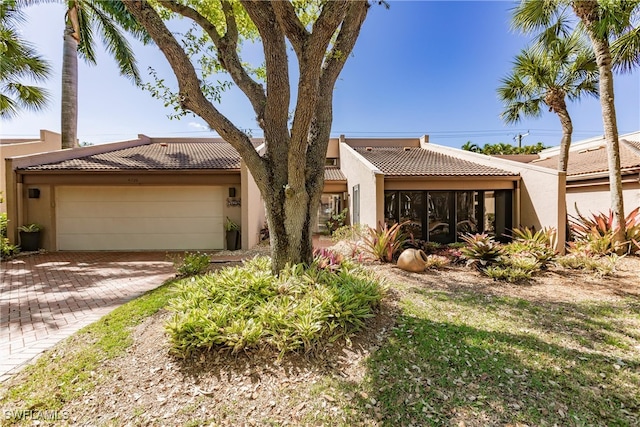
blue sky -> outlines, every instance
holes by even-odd
[[[376,5],[371,9],[355,48],[336,85],[332,136],[343,134],[352,137],[416,137],[427,133],[433,143],[457,147],[469,140],[480,145],[500,142],[513,143],[515,135],[529,132],[522,144],[533,144],[540,141],[549,146],[558,145],[561,135],[559,121],[554,114],[545,112],[541,118],[525,120],[517,125],[506,126],[500,119],[501,105],[495,92],[501,78],[509,72],[513,58],[528,42],[528,38],[510,30],[510,10],[513,2],[461,1],[392,1],[390,10]],[[79,115],[79,139],[96,144],[133,138],[140,133],[151,136],[200,137],[214,135],[200,118],[188,116],[180,120],[169,120],[166,116],[173,111],[119,75],[113,60],[100,49],[97,66],[88,66],[80,60]],[[0,123],[2,137],[26,137],[38,135],[39,129],[60,130],[60,79],[64,7],[59,4],[41,4],[27,9],[27,22],[22,32],[52,64],[55,73],[46,85],[53,94],[53,101],[47,111],[39,113],[23,113],[20,117]],[[623,134],[640,130],[640,81],[637,69],[632,75],[616,75],[615,90],[619,132]],[[603,134],[599,100],[586,99],[569,105],[574,124],[574,141]],[[253,129],[253,136],[261,136],[249,104],[237,90],[224,93],[220,110],[242,129]],[[169,82],[174,81],[169,67],[157,47],[133,43],[140,69],[147,80],[147,67],[152,66]]]

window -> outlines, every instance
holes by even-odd
[[[353,224],[360,224],[360,185],[358,184],[354,186],[353,187],[352,211],[353,219]]]
[[[405,231],[410,234],[416,239],[421,239],[445,244],[460,241],[465,234],[487,232],[493,234],[501,240],[511,227],[512,215],[512,192],[507,189],[497,191],[385,191],[385,221],[387,225],[408,221]]]

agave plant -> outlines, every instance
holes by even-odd
[[[467,246],[461,249],[463,256],[467,259],[466,264],[475,268],[480,269],[484,268],[492,264],[499,262],[501,257],[504,253],[504,250],[500,243],[496,242],[493,237],[485,233],[481,234],[468,234],[461,237]]]

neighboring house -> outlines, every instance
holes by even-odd
[[[591,213],[608,212],[611,205],[608,159],[606,148],[606,143],[603,137],[586,140],[572,143],[570,150],[567,174],[567,188],[566,192],[567,210],[570,215],[576,216],[576,205],[581,214],[587,215]],[[626,213],[640,206],[640,131],[619,136],[622,183],[623,187],[623,201]],[[531,164],[551,168],[557,168],[559,147],[555,147],[541,151],[540,160],[536,160]]]
[[[0,163],[4,166],[6,158],[26,155],[57,150],[61,150],[61,136],[53,132],[45,130],[40,130],[40,139],[34,140],[33,138],[17,139],[0,139]],[[3,172],[0,176],[0,191],[2,195],[6,195],[6,182],[5,175]],[[0,212],[6,212],[6,202],[0,202]]]
[[[257,186],[237,153],[229,144],[218,138],[152,138],[140,135],[138,139],[10,159],[6,160],[8,216],[18,225],[33,222],[43,224],[45,232],[44,248],[50,250],[208,250],[224,248],[224,220],[228,217],[241,225],[243,249],[259,243],[260,230],[265,222],[265,211]],[[409,221],[413,237],[445,243],[457,241],[463,233],[487,231],[500,237],[516,226],[555,227],[560,230],[560,242],[564,242],[565,175],[554,170],[427,143],[429,138],[377,139],[355,139],[342,137],[330,139],[325,170],[325,184],[315,230],[321,233],[329,216],[348,207],[350,222],[374,226],[384,222]],[[258,151],[262,150],[261,139],[253,141]],[[15,226],[9,236],[16,241]]]

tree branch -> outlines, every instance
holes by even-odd
[[[351,1],[335,43],[323,67],[321,82],[321,87],[330,87],[332,88],[353,49],[370,6],[366,0]]]
[[[267,77],[267,95],[265,103],[265,122],[268,122],[268,126],[264,128],[267,145],[270,150],[270,140],[284,142],[289,141],[288,126],[288,111],[290,100],[290,88],[288,64],[287,49],[284,35],[277,22],[271,2],[256,0],[239,0],[258,29],[262,41],[266,66]],[[278,161],[282,161],[283,157],[279,157]],[[277,153],[278,157],[283,153]]]
[[[291,43],[295,52],[298,57],[302,56],[303,49],[309,37],[309,33],[299,19],[292,5],[289,1],[276,1],[271,4],[276,15],[276,18],[280,26]]]
[[[319,16],[313,26],[313,30],[303,48],[302,55],[298,57],[300,72],[296,105],[296,111],[291,132],[291,146],[289,152],[290,160],[302,157],[307,158],[307,148],[309,141],[309,129],[316,111],[321,89],[322,64],[333,35],[339,28],[348,9],[349,1],[345,0],[326,2]]]
[[[155,10],[150,6],[146,0],[121,0],[125,6],[141,25],[143,25],[153,40],[163,53],[173,70],[177,79],[183,107],[193,112],[201,117],[229,143],[236,149],[250,168],[253,175],[257,181],[264,181],[266,177],[266,168],[263,161],[251,143],[250,138],[217,110],[203,95],[198,77],[193,65],[180,44],[166,26]]]
[[[242,65],[237,51],[238,31],[231,4],[223,0],[222,5],[228,30],[225,35],[221,37],[215,25],[195,9],[181,4],[173,0],[168,0],[160,3],[174,12],[191,19],[201,27],[209,35],[217,49],[219,62],[227,71],[236,85],[245,93],[252,105],[259,125],[264,129],[264,109],[266,102],[266,96],[263,86],[251,78]]]

